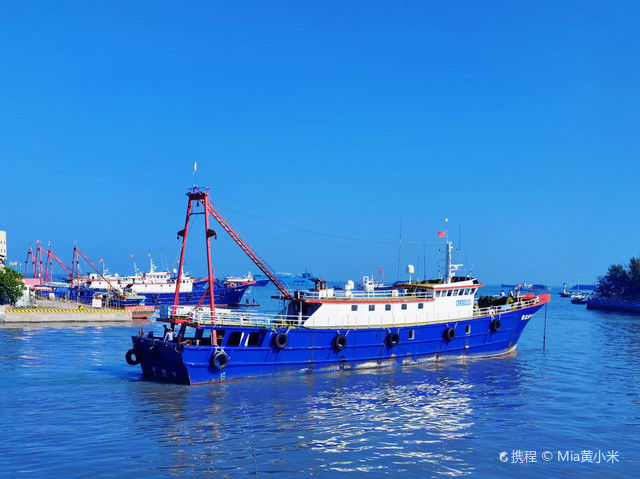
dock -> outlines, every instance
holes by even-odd
[[[94,308],[81,303],[44,299],[38,299],[33,306],[23,307],[0,306],[0,323],[82,323],[86,322],[95,323],[119,323],[132,321],[132,312],[121,309]]]

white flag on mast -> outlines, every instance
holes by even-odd
[[[198,162],[194,161],[193,172],[194,176],[197,171],[197,163]]]

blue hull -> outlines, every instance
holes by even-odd
[[[214,288],[214,296],[215,304],[220,306],[231,305],[236,305],[240,303],[249,286],[244,285],[240,285],[232,287],[222,284],[215,283]],[[91,304],[94,293],[107,293],[107,291],[98,289],[82,288],[56,287],[53,292],[56,298],[61,298]],[[156,307],[163,305],[174,305],[174,293],[151,293],[149,294],[139,294],[144,298],[144,304]],[[180,305],[197,305],[207,289],[197,282],[192,293],[180,293]],[[114,305],[121,306],[138,305],[140,301],[115,300]],[[203,304],[208,304],[208,296],[203,300]]]
[[[532,315],[541,308],[541,304],[514,311],[506,312],[499,315],[503,327],[498,331],[491,331],[491,317],[402,327],[342,330],[297,328],[270,329],[255,327],[216,326],[216,330],[225,335],[219,347],[195,345],[195,338],[183,337],[194,340],[194,346],[185,346],[151,337],[132,337],[134,348],[145,378],[185,384],[197,384],[256,377],[366,367],[376,367],[417,362],[449,359],[494,356],[512,351]],[[227,344],[234,332],[243,333],[242,343],[254,333],[255,345],[234,346]],[[215,353],[222,350],[228,355],[228,365],[220,370],[210,364]],[[275,348],[274,336],[280,332],[288,335],[288,345],[282,349]],[[338,333],[347,337],[346,347],[339,351],[332,345]],[[398,333],[399,343],[390,347],[384,343],[389,333]],[[449,341],[443,339],[444,330],[449,327],[455,328],[456,337]],[[199,332],[207,339],[211,328],[203,327]]]
[[[232,287],[221,285],[223,286],[216,285],[214,288],[214,298],[215,304],[219,306],[238,305],[241,301],[245,293],[250,287],[246,285],[240,285]],[[174,305],[174,294],[170,293],[156,293],[154,294],[144,294],[145,298],[145,304],[157,307],[163,305]],[[200,301],[205,291],[195,290],[189,293],[180,293],[179,305],[197,305]],[[208,305],[208,294],[202,302],[203,305]]]

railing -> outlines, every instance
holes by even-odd
[[[350,329],[404,326],[474,319],[485,317],[496,317],[505,313],[530,307],[540,303],[540,297],[529,300],[518,301],[507,305],[480,308],[474,307],[472,315],[463,313],[449,312],[444,314],[424,313],[379,314],[367,316],[366,323],[362,323],[362,318],[348,315],[335,319],[332,323],[331,328]],[[238,310],[215,309],[215,324],[219,326],[238,326],[272,328],[282,328],[300,326],[310,317],[291,315],[285,315],[242,311]],[[185,320],[204,325],[213,325],[209,307],[196,308],[187,306],[177,306],[177,316]]]
[[[215,309],[215,324],[223,326],[245,326],[271,328],[276,327],[287,327],[299,324],[299,316],[263,313],[249,312],[239,310]],[[213,324],[211,312],[208,307],[203,307],[195,308],[187,306],[176,306],[176,316],[201,324],[209,325]]]
[[[495,316],[511,311],[522,309],[533,306],[539,303],[541,298],[536,297],[529,300],[524,300],[513,302],[514,303],[498,306],[493,306],[482,308],[478,308],[474,306],[473,318],[491,316]]]

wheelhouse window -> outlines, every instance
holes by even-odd
[[[261,332],[252,332],[248,334],[247,339],[245,345],[248,346],[259,346],[262,344],[264,336]]]
[[[448,290],[447,292],[447,296],[452,296],[453,292],[453,290]]]
[[[226,344],[228,346],[238,346],[240,345],[242,340],[243,332],[237,331],[235,331],[230,333]]]

